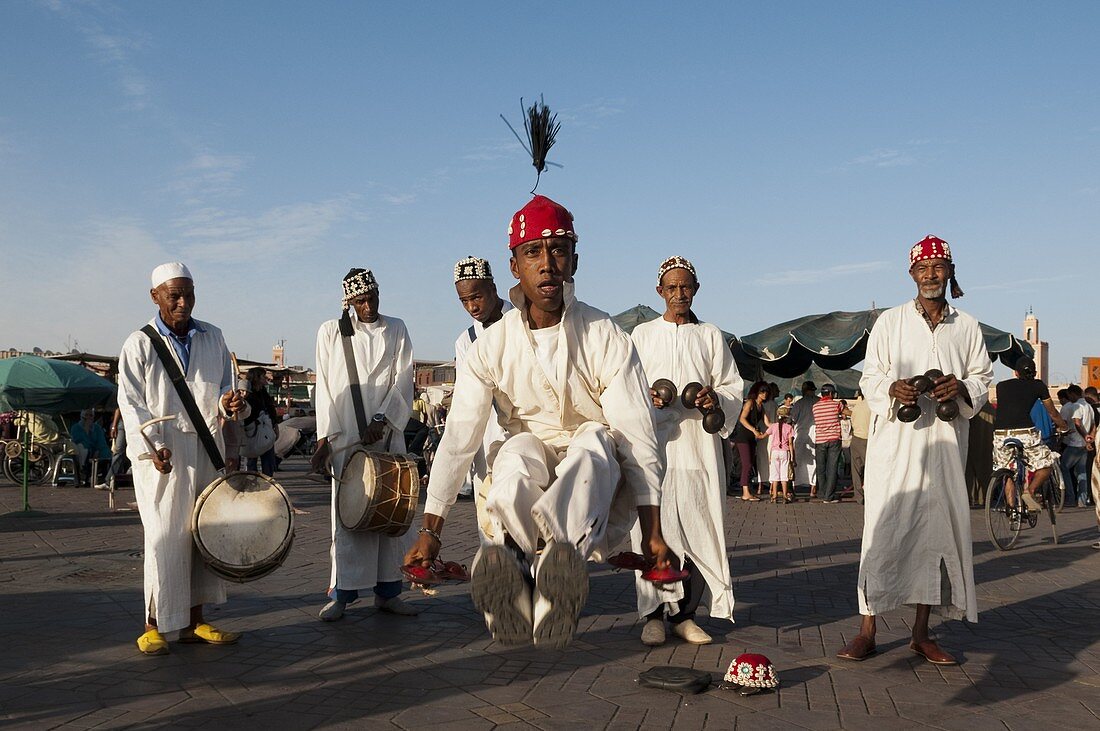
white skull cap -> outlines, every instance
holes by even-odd
[[[172,279],[179,278],[185,278],[193,281],[193,277],[187,266],[179,262],[170,262],[159,265],[152,271],[151,278],[151,284],[154,289],[158,287],[162,284]]]

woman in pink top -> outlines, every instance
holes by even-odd
[[[769,438],[771,493],[771,502],[776,503],[779,499],[779,489],[781,485],[782,503],[789,503],[793,501],[788,492],[788,474],[790,463],[790,456],[792,452],[793,428],[789,423],[787,415],[781,414],[776,422],[768,426],[765,432]]]

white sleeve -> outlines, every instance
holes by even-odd
[[[481,447],[488,420],[493,412],[493,383],[481,358],[481,349],[471,349],[469,356],[458,370],[451,406],[447,416],[447,425],[435,456],[431,469],[424,512],[446,518],[468,474],[476,454]]]
[[[318,440],[325,438],[331,441],[343,432],[334,396],[331,390],[330,373],[332,353],[334,344],[329,324],[325,322],[318,331],[316,346],[316,380],[314,392],[316,412],[316,433]]]

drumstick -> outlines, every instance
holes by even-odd
[[[237,391],[243,392],[244,390],[241,383],[241,377],[238,360],[237,359],[234,352],[231,351],[230,354],[233,376]],[[239,421],[239,411],[233,413],[230,418],[234,421]]]
[[[139,426],[139,431],[150,449],[150,452],[141,454],[138,459],[153,459],[153,455],[158,451],[154,443],[149,437],[146,432],[147,428],[156,424],[163,422],[175,420],[177,417],[176,415],[156,417],[147,421]]]

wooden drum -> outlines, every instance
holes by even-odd
[[[403,535],[408,531],[415,514],[419,496],[419,476],[416,462],[407,455],[373,452],[362,446],[356,446],[350,453],[341,474],[336,503],[338,517],[342,525],[349,530],[371,531],[394,537]]]
[[[191,529],[197,549],[211,571],[228,580],[243,583],[266,576],[282,565],[292,545],[294,534],[293,509],[289,498],[283,488],[273,479],[256,472],[233,472],[212,482],[198,497],[192,516]]]

